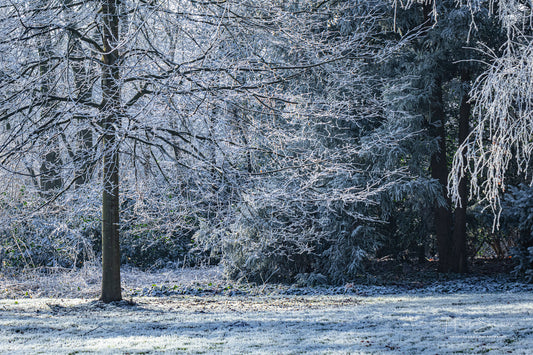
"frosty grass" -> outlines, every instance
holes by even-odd
[[[140,354],[155,353],[263,353],[267,354],[348,353],[440,354],[453,353],[531,354],[533,347],[533,285],[478,278],[452,281],[412,288],[349,285],[335,288],[300,288],[275,286],[251,287],[230,285],[223,282],[219,269],[190,270],[182,269],[153,273],[145,273],[132,269],[125,269],[123,275],[125,301],[107,305],[95,301],[100,283],[91,267],[74,272],[42,275],[35,274],[1,277],[0,285],[0,354],[22,354],[45,353],[55,354],[98,353]]]

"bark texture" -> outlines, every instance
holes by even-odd
[[[119,80],[120,76],[119,65],[120,58],[117,46],[119,39],[119,0],[108,0],[102,2],[103,34],[103,52],[102,85],[103,97],[102,108],[103,118],[102,127],[104,131],[103,146],[103,185],[102,208],[102,287],[101,300],[106,303],[121,300],[120,262],[119,231],[119,156],[118,143],[116,137],[116,130],[120,125],[120,115],[121,109]]]
[[[434,216],[439,258],[439,272],[450,272],[453,263],[451,259],[452,247],[451,239],[452,235],[452,216],[450,208],[451,204],[446,192],[448,177],[448,170],[446,148],[445,114],[443,108],[443,103],[442,84],[441,80],[438,76],[435,81],[435,85],[430,106],[430,132],[433,137],[438,140],[438,150],[432,155],[430,163],[431,176],[438,181],[442,189],[442,197],[444,204],[440,202],[435,207]]]
[[[460,180],[458,190],[459,190],[460,206],[456,207],[454,215],[454,226],[452,238],[451,259],[450,272],[463,273],[468,272],[467,257],[467,243],[466,230],[468,194],[468,178],[464,175]],[[465,93],[462,98],[460,106],[458,129],[458,145],[460,146],[467,139],[469,132],[469,120],[471,112],[471,106],[468,93]],[[469,80],[469,73],[462,73],[461,78],[464,83]],[[465,151],[459,152],[461,153],[466,161]]]

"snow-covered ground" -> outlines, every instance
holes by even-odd
[[[447,282],[442,289],[433,284],[417,289],[382,288],[348,284],[340,295],[340,288],[300,289],[299,295],[294,288],[250,288],[222,285],[218,269],[206,269],[192,272],[180,271],[149,274],[128,270],[124,277],[126,301],[116,304],[105,305],[90,299],[92,291],[80,289],[87,282],[82,275],[58,276],[43,282],[51,276],[4,277],[0,284],[0,354],[65,353],[238,353],[392,353],[398,354],[493,353],[531,354],[533,347],[533,293],[530,286],[516,283],[511,286],[488,280]],[[58,287],[54,298],[50,298],[54,291],[42,291],[53,284]],[[158,297],[142,296],[151,293],[167,295]],[[47,287],[32,284],[41,280]],[[155,279],[161,285],[145,283]]]

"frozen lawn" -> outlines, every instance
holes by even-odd
[[[529,294],[481,294],[361,297],[347,296],[237,296],[177,296],[166,298],[136,298],[135,304],[103,305],[97,302],[80,299],[25,299],[0,301],[0,353],[8,354],[100,352],[135,353],[167,352],[218,353],[306,353],[317,352],[340,353],[453,353],[527,353],[527,349],[533,349],[533,295]]]
[[[45,297],[29,280],[22,282],[19,277],[18,292],[22,292],[26,286],[32,293],[25,297],[17,297],[4,286],[15,285],[15,279],[3,280],[4,299],[0,299],[0,354],[65,353],[177,353],[363,353],[432,354],[455,353],[503,353],[526,354],[533,350],[533,293],[528,291],[498,292],[493,291],[456,293],[450,294],[420,291],[382,295],[374,294],[365,296],[356,294],[336,295],[321,294],[304,296],[283,294],[231,296],[227,293],[196,295],[187,294],[162,297],[132,297],[133,303],[127,302],[105,305],[84,296],[63,294],[58,298]],[[78,291],[74,278],[69,287]],[[178,276],[168,274],[164,277],[167,281]],[[203,272],[209,279],[216,275]],[[192,282],[189,277],[180,281]]]

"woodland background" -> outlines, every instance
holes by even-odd
[[[319,0],[254,1],[218,0],[114,0],[102,1],[50,0],[0,0],[0,268],[6,271],[24,268],[75,268],[103,256],[104,279],[103,300],[120,299],[120,264],[146,268],[220,263],[230,278],[260,281],[346,284],[365,272],[370,261],[392,259],[412,263],[438,260],[440,272],[466,273],[474,257],[513,258],[515,275],[533,281],[533,192],[531,178],[533,72],[531,2],[512,0],[459,2],[455,1]]]

